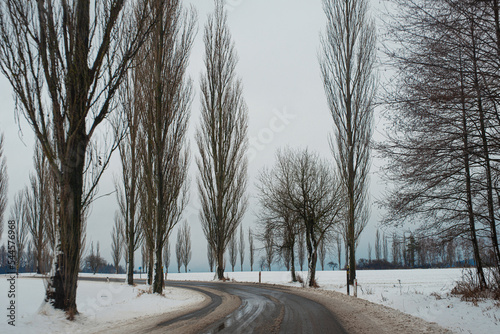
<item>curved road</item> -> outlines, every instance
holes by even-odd
[[[239,297],[241,301],[241,306],[232,313],[201,331],[201,333],[322,333],[346,333],[333,314],[322,305],[309,299],[301,297],[283,289],[272,287],[262,287],[258,285],[250,285],[229,283],[207,282],[177,282],[167,281],[167,285],[195,290],[208,295],[213,300],[206,308],[157,325],[158,327],[167,326],[178,321],[185,320],[195,321],[222,303],[220,297],[199,288],[207,288],[216,290]]]
[[[185,323],[206,323],[207,318],[224,302],[222,296],[227,294],[235,296],[241,300],[241,305],[234,311],[221,319],[209,322],[209,326],[200,331],[195,332],[206,334],[223,333],[328,333],[347,333],[334,315],[325,306],[312,300],[295,294],[284,288],[272,286],[254,284],[211,282],[166,281],[167,286],[190,289],[206,295],[210,301],[199,310],[164,321],[159,320],[153,327],[148,326],[148,331],[159,333],[178,332],[178,324]],[[80,277],[79,280],[105,280],[105,278],[89,277]],[[116,281],[123,282],[123,279],[110,278],[110,281]],[[145,280],[135,280],[141,282]]]

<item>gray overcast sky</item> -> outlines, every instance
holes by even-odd
[[[255,225],[258,208],[255,197],[255,180],[259,170],[274,163],[275,150],[283,146],[309,148],[320,153],[323,157],[332,160],[328,142],[328,135],[332,129],[332,121],[326,102],[317,58],[320,32],[324,31],[325,19],[320,0],[227,0],[229,24],[240,60],[236,70],[244,85],[244,95],[249,111],[249,131],[250,143],[249,186],[250,206],[243,221],[245,232]],[[191,227],[193,256],[189,266],[193,271],[206,271],[208,267],[206,255],[206,242],[198,217],[198,198],[195,185],[196,173],[195,159],[197,150],[194,140],[194,133],[199,121],[199,81],[203,68],[203,30],[208,15],[213,9],[213,2],[209,0],[187,0],[185,4],[191,4],[197,9],[199,29],[191,56],[189,72],[194,81],[195,91],[190,124],[191,160],[191,183],[190,203],[184,215]],[[15,193],[27,184],[32,165],[34,139],[32,131],[24,119],[19,120],[21,130],[15,120],[13,94],[9,84],[4,77],[0,75],[0,129],[5,135],[5,153],[7,160],[9,179],[9,206]],[[114,194],[94,202],[87,226],[87,241],[100,241],[101,254],[110,262],[110,233],[117,204]],[[367,257],[367,243],[374,244],[375,229],[380,219],[379,209],[373,205],[371,218],[361,238],[357,257]],[[113,178],[119,175],[121,166],[116,153],[111,164],[100,184],[100,195],[114,191]],[[372,172],[371,194],[377,198],[383,189],[377,176]],[[372,0],[372,16],[377,17],[381,1]],[[177,268],[173,245],[170,272]],[[372,171],[377,172],[380,162],[374,160]],[[177,230],[170,237],[171,243],[175,243]],[[375,133],[383,130],[377,121]],[[249,267],[247,254],[245,260],[245,267]],[[5,242],[5,234],[0,241]],[[140,258],[140,251],[135,256]]]

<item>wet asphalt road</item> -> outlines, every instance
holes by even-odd
[[[228,293],[239,297],[242,302],[238,309],[223,319],[216,322],[201,332],[206,334],[223,333],[312,333],[346,333],[333,314],[322,305],[307,298],[301,297],[280,288],[261,287],[257,285],[251,285],[211,282],[174,282],[168,281],[167,285],[195,290],[199,287],[204,287]],[[195,312],[178,320],[194,319],[202,315]],[[218,305],[221,301],[210,295],[214,304]],[[197,312],[205,312],[204,308]],[[201,292],[206,294],[206,290]],[[209,309],[213,306],[209,305]]]
[[[279,287],[262,286],[254,284],[211,282],[167,281],[167,286],[189,289],[200,292],[212,300],[208,305],[194,312],[157,324],[154,332],[168,331],[168,327],[180,321],[198,321],[212,312],[222,303],[222,297],[203,289],[207,288],[227,293],[238,297],[242,300],[240,307],[226,317],[215,322],[200,332],[204,334],[227,333],[282,333],[291,334],[295,333],[320,334],[329,333],[327,334],[347,333],[331,312],[324,306],[307,298],[299,296]],[[80,277],[84,280],[106,280],[99,278],[86,278]],[[145,280],[134,280],[138,283],[143,283]],[[123,282],[123,280],[110,279],[110,281],[118,281]]]

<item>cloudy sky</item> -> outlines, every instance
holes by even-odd
[[[255,196],[255,181],[259,170],[274,163],[274,156],[277,149],[286,146],[311,149],[318,152],[325,158],[332,160],[327,138],[333,126],[325,98],[317,57],[319,49],[319,36],[325,25],[325,19],[320,0],[227,0],[229,24],[239,57],[237,72],[244,85],[244,95],[249,111],[250,162],[249,167],[249,184],[250,206],[243,221],[245,231],[256,225],[256,214],[259,210]],[[194,161],[197,151],[194,141],[194,133],[199,121],[199,81],[203,68],[203,28],[207,20],[207,16],[213,9],[213,1],[201,0],[187,0],[197,9],[199,28],[192,53],[189,72],[195,84],[195,95],[192,107],[189,135],[192,149],[191,186],[190,203],[184,215],[191,227],[193,255],[189,268],[195,271],[207,271],[206,242],[198,217],[198,198],[195,186],[196,170]],[[7,160],[9,179],[9,205],[14,194],[28,184],[32,163],[34,141],[32,132],[24,119],[16,120],[14,116],[14,101],[11,88],[4,77],[0,75],[0,129],[5,135],[5,153]],[[100,242],[102,255],[110,262],[110,233],[117,204],[115,194],[100,199],[94,203],[87,227],[87,241]],[[371,218],[361,238],[357,257],[367,257],[367,246],[370,241],[373,247],[375,231],[381,218],[380,210],[373,204]],[[120,163],[116,154],[99,187],[101,195],[114,191],[113,178],[119,175]],[[376,173],[382,162],[374,160],[371,181],[372,201],[380,196],[384,188]],[[379,18],[383,6],[379,0],[372,0],[372,16]],[[376,120],[375,137],[380,138],[383,134],[382,121]],[[173,246],[170,271],[175,270],[175,255]],[[177,233],[175,229],[170,239],[174,242]],[[249,267],[247,254],[244,267]],[[5,243],[5,235],[0,241]]]

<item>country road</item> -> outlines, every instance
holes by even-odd
[[[294,294],[279,287],[262,286],[253,284],[211,282],[167,281],[167,286],[193,290],[205,295],[209,301],[201,308],[174,318],[163,321],[158,317],[156,324],[148,324],[147,332],[168,333],[224,333],[325,333],[340,334],[347,333],[334,315],[324,306],[310,299]],[[225,307],[223,295],[229,295],[237,297],[240,303],[236,309],[227,315],[215,320],[211,319],[208,326],[200,329],[200,324],[207,323],[206,318],[210,317],[216,309]],[[80,280],[106,280],[105,278],[93,277],[81,277]],[[140,284],[145,280],[136,280]],[[109,281],[117,281],[115,278]]]
[[[321,304],[278,288],[262,287],[255,285],[236,284],[232,283],[198,282],[168,282],[168,286],[174,286],[196,290],[199,287],[213,289],[239,297],[241,301],[240,307],[227,316],[201,331],[203,333],[299,333],[337,333],[341,334],[346,332],[331,312]],[[195,321],[198,315],[192,313],[189,317]]]
[[[451,333],[434,323],[429,323],[423,320],[380,305],[374,304],[364,300],[343,295],[335,292],[317,289],[306,289],[265,284],[218,282],[167,281],[166,286],[192,290],[204,295],[204,302],[189,309],[162,315],[132,319],[100,333],[104,334],[151,333],[213,334],[218,333],[331,333],[370,334]],[[79,277],[80,280],[100,281],[108,279],[100,277]],[[109,278],[109,282],[123,282],[123,279]],[[136,280],[136,284],[144,284],[146,280]]]

